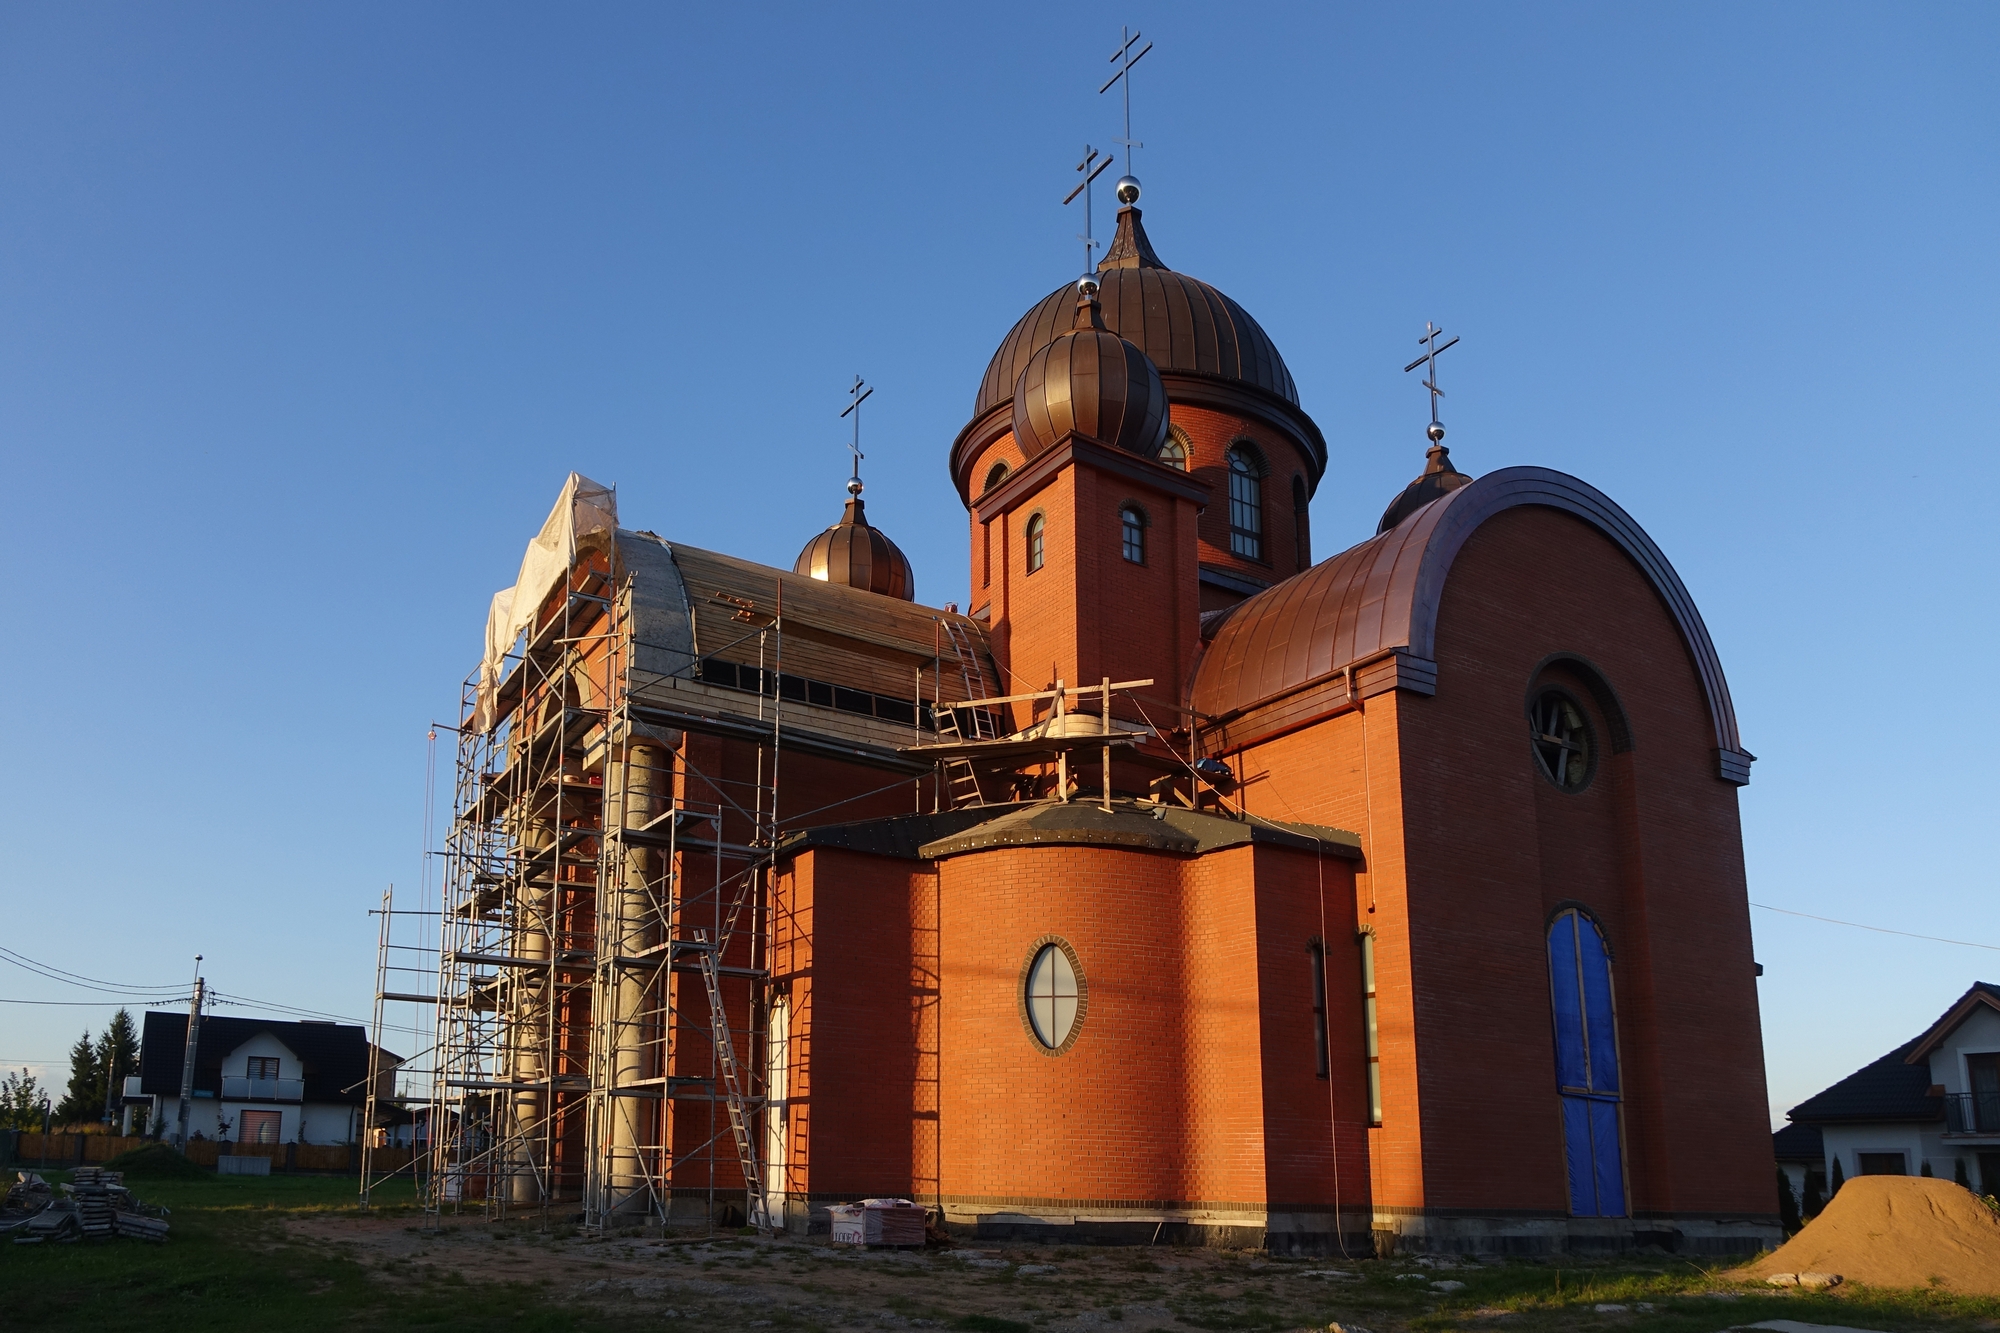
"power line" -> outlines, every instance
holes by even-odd
[[[1827,923],[1933,942],[2000,951],[1999,945],[1937,937],[1820,916],[1772,906],[1751,901],[1751,906],[1765,910]]]
[[[0,945],[0,959],[44,978],[80,988],[104,990],[114,993],[157,992],[170,992],[183,989],[179,986],[160,986],[114,982],[85,977],[38,961]]]
[[[123,997],[98,1001],[62,1001],[0,998],[0,1003],[45,1006],[84,1007],[106,1007],[121,1006],[125,1003],[156,1004],[170,1004],[187,1003],[188,996],[176,997]]]

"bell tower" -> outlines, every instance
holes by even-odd
[[[1029,356],[1013,386],[1010,430],[972,506],[974,610],[983,610],[1008,694],[1051,688],[1056,680],[1086,688],[1105,680],[1155,679],[1160,696],[1177,697],[1192,667],[1199,640],[1198,517],[1209,496],[1206,484],[1158,459],[1168,437],[1168,400],[1157,369],[1144,351],[1105,327],[1095,275],[1076,283],[1070,327]],[[1019,705],[1013,719],[1021,727],[1036,719]],[[1170,730],[1179,718],[1160,716],[1152,722]],[[1113,709],[1120,718],[1134,705],[1121,701]]]

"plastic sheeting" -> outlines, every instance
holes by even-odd
[[[494,726],[493,707],[503,661],[550,592],[566,577],[580,544],[588,544],[593,537],[608,546],[617,529],[616,492],[572,471],[539,534],[528,544],[515,584],[494,594],[489,610],[473,727],[483,733]]]

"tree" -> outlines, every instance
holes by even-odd
[[[139,1047],[136,1030],[128,1011],[121,1008],[97,1040],[93,1051],[99,1071],[97,1098],[99,1115],[112,1116],[119,1103],[124,1079],[138,1072]]]
[[[1920,1176],[1926,1178],[1931,1178],[1935,1176],[1929,1160],[1925,1159],[1921,1164],[1920,1171]]]
[[[1777,1167],[1778,1198],[1781,1224],[1787,1236],[1797,1232],[1802,1225],[1799,1209],[1799,1202],[1793,1192],[1790,1181],[1783,1167]]]
[[[8,1073],[0,1083],[0,1127],[22,1130],[39,1130],[42,1125],[42,1102],[45,1095],[37,1080],[24,1068],[18,1074]]]
[[[1969,1191],[1971,1187],[1968,1171],[1963,1156],[1954,1159],[1954,1171],[1953,1178],[1955,1183],[1965,1188]]]
[[[1809,1169],[1806,1174],[1801,1211],[1804,1219],[1809,1220],[1817,1216],[1824,1208],[1823,1186],[1824,1182],[1822,1173],[1817,1170]]]
[[[90,1034],[86,1029],[72,1048],[70,1054],[70,1072],[64,1096],[53,1112],[55,1123],[66,1125],[94,1121],[101,1115],[100,1074],[96,1053]]]
[[[1837,1155],[1833,1159],[1831,1180],[1829,1194],[1829,1198],[1837,1194],[1844,1183],[1844,1173],[1841,1161]]]

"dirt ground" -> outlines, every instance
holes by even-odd
[[[287,1220],[292,1240],[336,1248],[391,1283],[520,1284],[541,1299],[704,1329],[809,1328],[828,1330],[947,1328],[1023,1333],[1027,1330],[1324,1329],[1335,1320],[1351,1333],[1417,1333],[1450,1327],[1525,1333],[1544,1328],[1705,1328],[1712,1331],[1793,1312],[1784,1292],[1743,1287],[1740,1278],[1704,1283],[1700,1272],[1662,1257],[1656,1272],[1427,1259],[1357,1262],[1277,1259],[1253,1252],[1095,1247],[962,1246],[948,1251],[865,1251],[830,1246],[824,1238],[585,1236],[568,1227],[543,1232],[532,1223],[448,1219],[442,1231],[422,1232],[407,1218],[316,1217]]]

